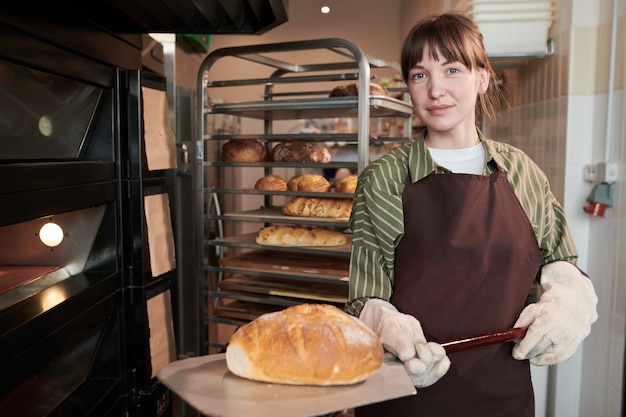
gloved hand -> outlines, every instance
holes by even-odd
[[[426,341],[421,325],[417,319],[410,315],[401,313],[391,304],[381,299],[374,298],[367,301],[360,314],[359,318],[369,327],[378,334],[385,350],[393,354],[402,362],[414,385],[421,388],[429,386],[438,381],[448,370],[450,366],[450,361],[441,345]]]
[[[590,279],[581,273],[577,267],[567,261],[557,261],[542,267],[540,285],[543,292],[536,303],[530,304],[524,308],[514,326],[518,327],[529,326],[525,337],[520,340],[513,349],[513,358],[520,360],[529,359],[533,365],[551,365],[563,362],[574,354],[581,342],[590,332],[591,326],[597,319],[597,297]]]

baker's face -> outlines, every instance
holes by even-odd
[[[479,69],[472,71],[461,62],[446,62],[442,54],[438,54],[440,60],[433,60],[427,47],[424,50],[422,60],[409,71],[408,86],[415,114],[428,129],[429,133],[440,132],[453,132],[459,128],[464,130],[469,129],[473,130],[475,122],[475,108],[478,94],[486,91],[489,80],[488,72],[484,69]]]

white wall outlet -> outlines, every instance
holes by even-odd
[[[597,173],[597,164],[589,164],[584,166],[584,172],[583,170],[584,180],[590,182],[594,182],[596,181]]]
[[[617,162],[602,162],[597,164],[596,175],[596,181],[601,182],[612,183],[618,181],[618,166]]]

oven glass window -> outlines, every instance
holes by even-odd
[[[101,101],[103,89],[73,80],[0,60],[0,159],[5,160],[68,160],[79,159],[84,148]]]

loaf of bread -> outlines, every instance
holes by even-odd
[[[239,140],[230,140],[222,145],[222,151],[221,160],[227,162],[261,162],[267,160],[267,152],[264,145],[261,141],[253,139],[243,139]]]
[[[290,307],[278,312],[267,313],[242,326],[232,335],[226,350],[226,361],[228,369],[237,376],[258,381],[294,385],[312,385],[321,386],[348,385],[362,382],[371,376],[382,366],[384,352],[379,337],[358,319],[331,305],[325,304],[304,304]]]
[[[285,180],[280,176],[275,174],[271,174],[260,178],[257,180],[254,186],[255,189],[260,190],[283,191],[287,191],[287,184]]]
[[[319,174],[302,174],[291,177],[287,183],[287,189],[294,191],[319,192],[327,192],[330,190],[331,186],[330,182],[323,176]]]
[[[331,161],[331,153],[325,145],[301,141],[289,141],[280,143],[273,148],[270,153],[270,159],[275,162],[300,162],[323,163],[327,163]]]
[[[301,246],[322,247],[346,245],[347,241],[345,234],[333,229],[325,227],[314,227],[310,228],[306,227],[286,225],[273,225],[261,229],[257,235],[256,242],[261,245],[294,247]]]
[[[350,83],[352,84],[338,86],[334,88],[330,91],[329,97],[333,97],[358,96],[358,83]],[[370,83],[370,95],[389,96],[389,93],[386,88],[378,84]]]
[[[351,213],[353,199],[302,197],[295,197],[283,205],[282,209],[282,213],[290,216],[309,217],[332,218],[349,218]]]
[[[350,193],[354,194],[357,186],[358,178],[356,175],[350,175],[338,180],[335,184],[335,191],[337,192]]]

